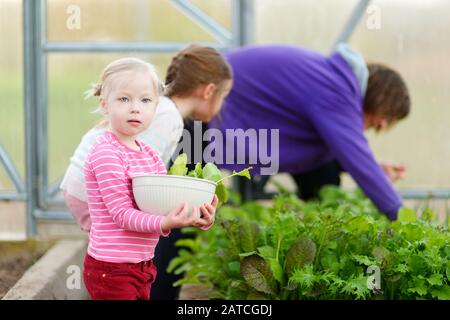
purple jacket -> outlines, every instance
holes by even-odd
[[[355,75],[345,60],[337,52],[328,57],[313,51],[298,47],[283,45],[245,47],[225,54],[233,69],[234,77],[232,90],[225,102],[220,114],[210,122],[209,128],[218,128],[224,135],[227,129],[279,129],[279,172],[300,173],[314,169],[334,159],[349,173],[382,213],[387,214],[390,219],[395,219],[398,210],[402,205],[401,199],[376,161],[365,136],[364,131],[361,90]],[[234,147],[234,164],[224,164],[218,166],[231,170],[239,170],[251,164],[255,169],[251,174],[259,174],[264,162],[252,163],[248,156],[250,149],[255,148],[248,143],[242,148]],[[236,164],[238,155],[246,154],[244,163]],[[230,149],[223,147],[224,162]],[[274,148],[269,146],[269,155]]]

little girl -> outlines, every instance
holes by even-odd
[[[150,287],[156,276],[156,270],[152,260],[160,236],[167,237],[172,229],[190,226],[208,229],[214,221],[215,207],[210,204],[205,204],[199,208],[194,208],[191,215],[186,203],[180,204],[172,211],[164,216],[146,213],[138,210],[133,197],[132,188],[132,178],[143,173],[166,174],[166,168],[158,152],[136,138],[142,132],[149,127],[158,105],[159,89],[159,81],[152,65],[136,58],[125,58],[114,61],[106,67],[103,73],[101,85],[97,89],[97,93],[100,97],[100,110],[106,117],[109,127],[98,139],[89,152],[84,165],[84,174],[87,199],[91,223],[88,248],[84,263],[84,271],[83,275],[86,287],[92,299],[119,299],[123,300],[150,299]]]
[[[150,126],[139,134],[138,138],[158,151],[167,167],[168,166],[182,135],[186,120],[186,130],[190,130],[193,137],[192,122],[187,119],[193,119],[207,122],[218,113],[224,100],[232,87],[232,71],[225,59],[215,48],[192,45],[176,53],[167,69],[166,78],[166,96],[159,96],[158,106]],[[88,153],[95,142],[105,131],[104,120],[84,135],[71,158],[60,187],[63,193],[68,208],[82,230],[89,232],[91,224],[87,203],[83,167]],[[100,83],[90,92],[91,96],[99,97],[102,92],[102,83]]]

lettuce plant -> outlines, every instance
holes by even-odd
[[[196,238],[180,240],[177,245],[181,247],[179,256],[172,260],[169,270],[178,274],[184,273],[184,278],[176,284],[200,283],[209,288],[211,299],[436,299],[450,299],[450,236],[448,227],[430,219],[434,214],[428,209],[418,213],[406,208],[401,209],[398,220],[391,222],[379,212],[361,191],[347,192],[331,187],[322,188],[320,201],[303,202],[293,194],[283,192],[267,206],[254,202],[241,203],[237,206],[224,205],[218,212],[215,226],[207,232],[191,229],[187,230],[196,234]]]
[[[223,177],[221,171],[212,163],[206,163],[204,167],[202,167],[201,163],[197,163],[194,169],[188,172],[187,163],[187,155],[184,153],[178,156],[168,171],[169,175],[188,176],[190,177],[204,179],[212,181],[217,184],[216,190],[216,194],[219,200],[219,207],[228,200],[229,194],[227,189],[223,182],[225,180],[235,176],[242,176],[251,179],[250,173],[251,167],[245,169],[239,172],[233,171],[231,175]]]

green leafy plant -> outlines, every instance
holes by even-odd
[[[188,230],[196,233],[196,238],[177,242],[183,252],[168,266],[170,271],[186,275],[177,284],[200,283],[210,288],[210,299],[434,299],[450,299],[450,237],[447,224],[442,225],[430,219],[430,212],[417,212],[404,208],[400,211],[398,219],[392,223],[379,212],[360,190],[345,192],[337,188],[327,187],[322,189],[320,201],[303,202],[291,193],[283,192],[268,205],[251,202],[242,203],[237,208],[226,204],[218,211],[215,226],[207,232]],[[377,278],[370,270],[379,270],[379,283],[373,285]]]
[[[252,167],[247,168],[240,171],[239,172],[233,171],[231,175],[223,177],[221,171],[212,163],[206,163],[203,169],[201,163],[197,163],[194,169],[188,172],[187,163],[187,155],[184,153],[178,156],[168,171],[169,175],[188,176],[190,177],[209,180],[214,182],[217,184],[216,189],[216,194],[219,200],[219,207],[224,203],[228,202],[229,194],[228,190],[223,182],[225,180],[235,176],[240,176],[245,177],[250,180],[251,178],[250,171]]]

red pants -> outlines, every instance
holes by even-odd
[[[149,300],[151,286],[156,277],[156,268],[151,260],[138,263],[115,263],[99,261],[86,254],[84,262],[84,268],[83,277],[85,284],[87,290],[92,300]]]

